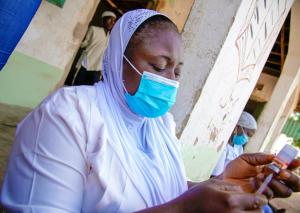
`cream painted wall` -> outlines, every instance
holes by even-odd
[[[253,100],[261,102],[265,102],[269,101],[275,86],[278,79],[279,78],[265,73],[261,73],[258,80],[256,84],[256,86],[251,95],[250,99]],[[262,86],[262,88],[261,89],[257,86]]]
[[[63,84],[74,57],[87,29],[89,23],[100,0],[67,0],[63,8],[58,7],[45,1],[43,1],[37,13],[33,19],[30,25],[4,69],[0,74],[0,103],[4,103],[5,106],[12,105],[33,108],[36,106],[51,92],[59,87]]]
[[[227,36],[234,19],[234,17],[242,0],[223,1],[215,0],[205,1],[207,0],[196,0],[194,3],[191,11],[183,31],[182,36],[184,47],[184,64],[180,80],[180,87],[179,89],[176,103],[172,110],[177,124],[177,132],[180,135],[188,120],[191,112],[194,106],[198,100],[206,80],[212,68]],[[195,132],[199,132],[196,129]]]
[[[179,0],[172,0],[174,1],[166,0],[160,0],[157,7],[157,11],[167,15],[173,22],[175,22],[179,30],[182,31],[188,16],[195,0],[183,0],[185,1]]]
[[[197,56],[186,55],[185,58],[190,57],[193,59],[184,65],[184,71],[189,74],[190,85],[196,84],[195,89],[188,86],[181,87],[190,87],[179,98],[185,95],[190,96],[197,96],[200,92],[200,97],[194,99],[196,103],[192,111],[180,138],[183,143],[183,153],[189,177],[194,180],[202,180],[208,178],[216,162],[219,155],[227,141],[242,111],[252,92],[277,36],[293,2],[292,0],[274,1],[252,0],[244,0],[242,1],[231,1],[232,5],[228,2],[210,1],[206,4],[216,3],[215,7],[221,11],[202,10],[202,17],[198,16],[200,10],[204,8],[199,5],[205,5],[206,3],[196,1],[188,21],[184,30],[185,32],[197,32],[197,36],[201,37],[203,35],[207,40],[197,40],[203,42],[204,50],[211,44],[216,44],[224,34],[219,34],[218,29],[206,27],[201,32],[197,26],[206,20],[203,18],[210,14],[209,23],[205,23],[206,26],[216,26],[221,27],[226,34],[226,40],[220,44],[220,51],[217,51],[217,44],[210,55],[208,51],[204,55],[202,51],[199,46],[193,47],[192,51],[188,51],[189,55],[192,53]],[[189,46],[185,46],[186,50],[193,44],[192,37],[184,36]],[[218,26],[220,18],[232,21],[222,26]],[[206,67],[203,74],[198,74],[203,72],[203,58],[207,58],[212,59],[205,61]],[[189,99],[183,98],[187,105],[191,104]],[[179,117],[177,113],[174,108],[175,116]],[[193,150],[200,150],[196,153],[192,153]],[[232,10],[225,10],[230,6]],[[209,149],[209,153],[204,151]]]
[[[67,0],[65,3],[63,9],[58,7],[45,1],[43,1],[38,11],[25,34],[18,45],[16,50],[21,53],[41,61],[65,71],[68,70],[73,60],[74,55],[80,44],[80,43],[84,36],[90,21],[100,1],[101,0]]]
[[[294,92],[293,93],[289,98],[288,102],[286,103],[285,108],[278,121],[274,130],[274,132],[270,138],[271,143],[268,143],[264,151],[267,152],[276,153],[280,150],[276,149],[278,146],[278,144],[275,144],[277,140],[276,139],[280,136],[286,122],[290,116],[294,111],[297,105],[299,96],[299,92],[300,92],[299,88],[295,88]],[[282,148],[284,144],[281,144]]]
[[[246,150],[251,152],[258,151],[264,151],[267,147],[268,151],[271,146],[272,146],[273,140],[277,134],[279,134],[280,128],[278,128],[278,125],[282,119],[289,115],[284,111],[288,111],[287,107],[289,107],[290,98],[300,83],[300,44],[299,40],[300,36],[300,0],[296,0],[292,8],[291,14],[289,47],[289,51],[286,58],[281,75],[275,87],[269,102],[265,107],[258,121],[258,130],[247,146]]]

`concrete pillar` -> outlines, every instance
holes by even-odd
[[[299,88],[296,88],[293,93],[290,97],[289,100],[286,105],[284,110],[277,123],[275,129],[272,134],[270,138],[270,143],[268,143],[264,151],[265,152],[271,152],[273,145],[276,139],[280,134],[286,122],[295,109],[298,102],[299,92]]]
[[[182,151],[188,175],[192,180],[202,180],[208,178],[236,123],[255,85],[283,23],[294,0],[274,1],[255,0],[225,1],[211,0],[213,1],[195,1],[194,5],[184,29],[183,37],[185,50],[185,62],[177,104],[173,110],[178,126],[178,134],[183,144]]]
[[[159,0],[156,9],[157,11],[166,15],[176,24],[180,32],[182,32],[184,26],[191,9],[193,5],[195,0],[183,0],[185,1],[179,0],[175,0],[171,1],[167,0]]]
[[[277,126],[280,121],[281,116],[286,117],[285,110],[286,107],[290,108],[289,101],[293,93],[299,85],[300,81],[300,26],[300,0],[296,0],[293,6],[291,14],[290,38],[289,43],[289,51],[287,56],[285,62],[281,75],[275,87],[271,97],[264,110],[259,118],[258,123],[258,130],[247,146],[245,150],[251,152],[264,151],[268,146],[268,150],[273,143],[274,135],[279,134]]]
[[[183,30],[182,36],[184,47],[184,62],[183,71],[180,80],[180,87],[179,89],[176,103],[172,110],[177,126],[177,133],[180,135],[189,119],[191,111],[198,100],[206,80],[213,66],[231,27],[236,13],[242,0],[235,0],[226,2],[217,0],[212,0],[208,1],[202,0],[195,0]]]

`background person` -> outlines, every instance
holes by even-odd
[[[78,69],[77,74],[75,74],[73,85],[92,85],[100,80],[102,75],[101,73],[102,67],[103,55],[106,48],[108,44],[110,32],[116,20],[116,16],[113,12],[109,11],[105,11],[102,15],[102,19],[103,27],[90,26],[87,33],[85,38],[81,45],[81,48],[85,48],[75,68]]]
[[[212,176],[217,176],[221,174],[222,173],[229,162],[235,159],[242,154],[243,154],[245,145],[249,140],[249,138],[253,136],[257,128],[257,123],[255,119],[250,113],[243,111],[238,121],[236,126],[233,131],[220,157],[219,158],[217,163],[212,173]]]

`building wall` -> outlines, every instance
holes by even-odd
[[[278,79],[277,77],[265,73],[261,73],[254,89],[251,95],[251,100],[254,100],[260,102],[265,102],[269,101],[275,86]]]
[[[167,0],[160,0],[157,6],[157,11],[167,15],[177,26],[180,32],[181,31],[182,31],[188,16],[190,12],[192,7],[195,0],[184,0],[186,1],[178,0],[171,0],[173,1]]]
[[[202,0],[197,0],[194,3],[187,21],[183,30],[182,36],[184,47],[184,64],[180,80],[180,87],[178,92],[177,101],[172,110],[177,124],[177,133],[180,135],[189,119],[191,111],[198,100],[206,80],[215,63],[217,57],[221,49],[231,27],[236,13],[242,0],[224,1],[221,4],[219,0],[212,0],[208,1]]]
[[[87,1],[83,0],[67,0],[63,8],[58,7],[45,1],[43,1],[30,25],[4,69],[0,74],[0,103],[33,108],[46,96],[53,90],[62,85],[70,67],[74,56],[87,29],[89,23],[100,0],[91,0]]]
[[[43,1],[29,28],[18,45],[16,50],[18,51],[63,70],[68,69],[74,55],[74,52],[78,47],[87,30],[88,24],[92,17],[100,1],[101,0],[91,0],[87,1],[83,0],[67,0],[63,8],[58,7],[45,1]]]
[[[226,1],[212,0],[208,1],[200,0],[194,2],[192,9],[189,14],[182,33],[185,53],[183,70],[177,102],[172,110],[177,123],[177,131],[183,144],[182,151],[188,174],[191,179],[198,180],[207,178],[234,127],[236,122],[254,87],[283,22],[292,4],[292,0],[271,1],[255,0],[236,0]],[[0,103],[33,108],[50,92],[62,84],[72,62],[75,53],[82,39],[99,0],[68,0],[62,9],[44,1],[29,28],[11,58],[4,71],[0,73]]]
[[[292,110],[294,110],[295,106],[294,104],[290,104],[293,102],[293,95],[299,86],[300,82],[300,44],[299,40],[300,34],[300,0],[296,0],[292,8],[291,12],[290,33],[289,46],[289,50],[279,79],[278,80],[271,97],[269,101],[265,107],[258,121],[258,131],[251,140],[246,149],[251,152],[258,151],[269,151],[271,148],[275,138],[280,132],[283,126],[284,121],[285,121]]]
[[[0,74],[0,103],[1,103],[29,108],[32,108],[39,104],[42,99],[52,91],[56,87],[58,82],[62,79],[64,72],[60,69],[54,66],[48,64],[29,56],[19,52],[20,51],[15,51],[10,58],[7,64]]]
[[[244,0],[242,1],[195,1],[191,14],[185,26],[183,36],[188,54],[185,58],[184,75],[186,75],[181,83],[189,84],[188,86],[181,84],[183,91],[179,96],[179,102],[174,111],[176,117],[179,124],[184,125],[181,115],[188,118],[180,138],[183,143],[183,155],[188,175],[192,180],[202,180],[208,178],[236,123],[255,86],[261,72],[277,36],[293,2],[292,0],[274,1],[252,0]],[[195,104],[191,110],[184,110],[190,106],[193,100]],[[201,31],[197,26],[207,21]],[[221,20],[229,21],[220,26]],[[198,40],[201,44],[194,43],[194,39]],[[205,7],[214,6],[211,10]],[[191,32],[197,32],[195,37]],[[203,49],[209,51],[203,54]],[[205,36],[205,40],[198,39]],[[223,33],[218,32],[222,29]]]

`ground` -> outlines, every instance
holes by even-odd
[[[9,107],[0,103],[0,185],[2,182],[4,173],[6,165],[12,142],[14,137],[17,124],[26,116],[30,110],[28,109],[17,107]],[[293,196],[287,199],[275,199],[271,201],[271,204],[278,209],[286,209],[288,213],[299,213],[300,207],[300,193],[295,193]]]
[[[21,120],[26,116],[30,110],[30,109],[18,107],[13,107],[2,104],[0,104],[0,183],[2,183],[3,175],[7,162],[8,156],[10,152],[11,145],[14,137],[17,124]]]

